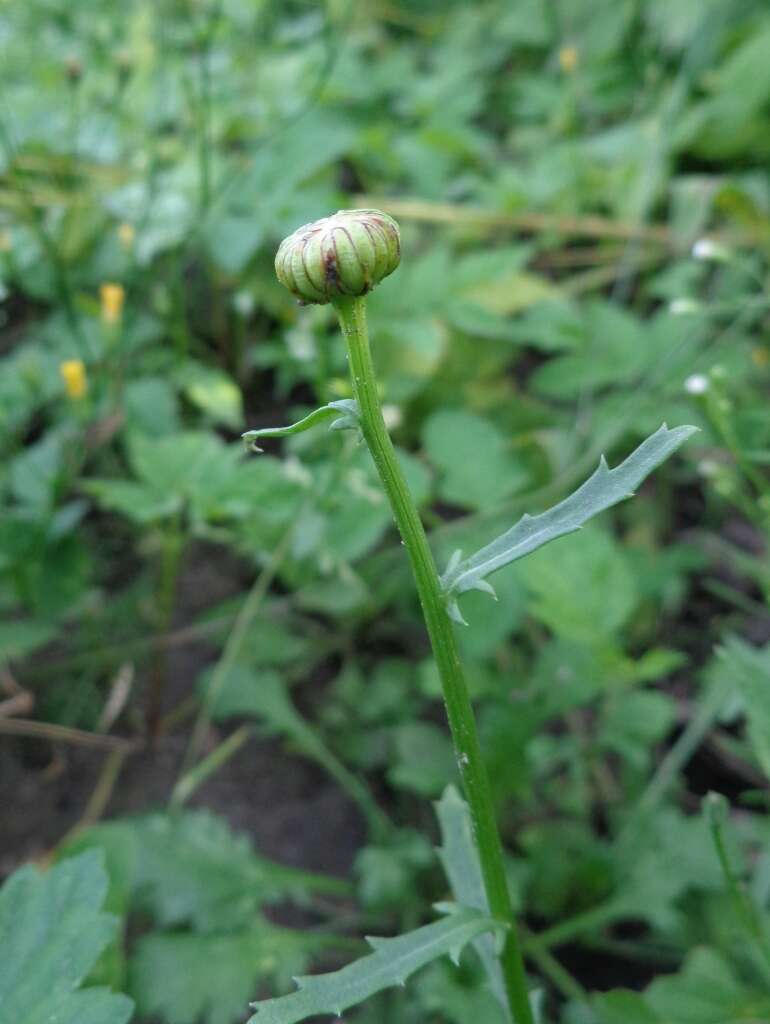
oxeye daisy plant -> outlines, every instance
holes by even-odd
[[[450,792],[438,807],[444,841],[442,855],[455,902],[439,906],[442,916],[432,923],[392,939],[371,939],[372,953],[335,973],[298,979],[295,993],[256,1003],[252,1024],[293,1024],[319,1014],[340,1013],[389,985],[402,984],[413,971],[441,955],[456,958],[466,943],[475,944],[506,1019],[515,1024],[535,1024],[533,1002],[506,878],[504,853],[473,709],[459,653],[456,631],[464,626],[460,597],[473,589],[495,596],[491,574],[556,538],[578,530],[590,518],[630,496],[644,479],[690,437],[696,427],[661,427],[613,470],[603,458],[592,476],[561,503],[536,515],[526,515],[479,550],[466,556],[458,550],[441,573],[396,454],[383,415],[368,333],[366,295],[400,266],[401,243],[398,225],[388,214],[372,209],[346,210],[299,228],[281,243],[275,261],[277,277],[302,304],[332,304],[346,344],[353,398],[329,403],[293,425],[249,431],[243,438],[253,451],[264,438],[294,435],[329,419],[331,429],[357,428],[371,454],[408,557],[439,676],[465,799]]]

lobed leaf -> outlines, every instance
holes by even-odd
[[[312,953],[329,946],[334,941],[314,933],[279,928],[258,918],[242,930],[201,934],[183,931],[153,932],[140,938],[135,948],[130,965],[130,991],[136,1000],[138,1012],[144,1016],[161,1019],[166,1024],[229,1024],[242,1018],[243,1009],[254,989],[268,978],[288,985],[290,975],[306,968]]]
[[[283,866],[255,853],[248,837],[232,831],[223,820],[203,809],[170,816],[158,813],[131,821],[125,825],[133,834],[138,853],[134,883],[158,923],[167,928],[189,924],[200,932],[215,932],[244,927],[251,923],[260,907],[265,904],[287,899],[304,900],[311,891],[338,892],[345,887],[339,880]]]
[[[477,910],[461,909],[438,921],[396,938],[367,938],[375,952],[337,971],[321,975],[296,978],[298,990],[285,996],[253,1004],[256,1011],[247,1024],[294,1024],[316,1015],[341,1015],[343,1011],[362,1002],[383,989],[404,984],[409,976],[432,961],[447,954],[456,962],[464,946],[482,933],[501,927],[498,923]]]
[[[0,1000],[0,1024],[125,1024],[132,1015],[132,1002],[101,987],[77,991],[116,931],[117,919],[101,911],[107,891],[107,880],[101,853],[88,851],[79,856],[63,862],[44,874],[31,865],[23,866],[7,880],[0,891]]]
[[[596,471],[578,490],[554,507],[536,516],[525,515],[510,529],[463,561],[459,551],[454,554],[441,581],[447,600],[447,611],[453,619],[463,622],[456,600],[457,596],[469,590],[477,589],[494,595],[494,589],[485,581],[488,575],[533,551],[552,540],[578,530],[589,519],[632,495],[641,482],[659,465],[683,444],[698,429],[692,426],[682,426],[670,430],[664,423],[656,433],[649,437],[620,465],[611,471],[603,456]]]

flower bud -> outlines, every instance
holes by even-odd
[[[59,368],[60,374],[64,383],[65,390],[69,398],[76,400],[82,399],[86,394],[88,386],[86,369],[84,363],[78,359],[62,361]]]
[[[120,322],[125,298],[125,292],[123,286],[119,284],[106,282],[100,285],[101,318],[103,323],[108,326],[114,326]]]
[[[326,304],[338,298],[362,296],[395,270],[400,260],[400,236],[398,226],[391,217],[381,211],[365,209],[344,211],[301,227],[281,243],[276,256],[275,267],[278,280],[303,303]]]

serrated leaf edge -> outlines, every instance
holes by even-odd
[[[466,624],[456,600],[459,595],[473,589],[496,595],[484,577],[527,555],[550,541],[577,531],[593,516],[634,495],[634,489],[624,488],[613,493],[611,489],[612,482],[630,474],[633,487],[638,487],[648,475],[685,442],[698,428],[691,426],[682,426],[671,429],[664,423],[658,430],[644,441],[622,462],[611,471],[603,454],[596,470],[580,487],[560,503],[535,516],[526,513],[509,529],[469,557],[463,560],[459,551],[454,552],[441,579],[447,614],[456,622]],[[580,503],[602,482],[610,492],[591,496],[593,504],[581,511]],[[531,532],[533,524],[542,524],[539,531]]]
[[[287,995],[251,1004],[255,1012],[247,1024],[295,1024],[312,1016],[330,1014],[340,1016],[342,1012],[386,988],[404,985],[412,973],[441,956],[447,955],[457,964],[464,947],[481,933],[506,927],[482,912],[469,908],[459,908],[446,917],[407,934],[392,938],[366,937],[373,952],[336,972],[294,978],[298,990]],[[344,984],[350,986],[350,973],[361,973],[357,983],[364,991],[354,998],[340,997]],[[314,997],[313,988],[326,989],[335,977],[346,975],[345,982],[341,979],[334,998],[330,999],[321,991]],[[421,934],[426,945],[398,953],[398,945]],[[392,963],[386,961],[396,950]],[[372,974],[382,976],[373,981]]]

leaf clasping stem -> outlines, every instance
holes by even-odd
[[[360,427],[373,459],[409,557],[426,625],[441,681],[445,704],[460,772],[468,801],[491,916],[507,925],[505,942],[500,957],[509,1005],[515,1024],[534,1024],[528,993],[520,941],[516,929],[505,872],[502,848],[486,769],[482,758],[474,714],[460,661],[453,625],[449,618],[434,559],[420,518],[383,419],[369,343],[365,299],[342,297],[333,301],[346,344],[354,396],[358,405]]]

